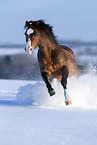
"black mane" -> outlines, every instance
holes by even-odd
[[[54,33],[53,32],[52,28],[54,28],[48,24],[45,24],[43,20],[37,20],[39,21],[35,21],[35,22],[37,26],[40,30],[44,30],[49,36],[50,33]]]
[[[44,30],[45,32],[48,36],[53,42],[57,42],[56,37],[53,32],[53,28],[52,30],[53,26],[48,25],[50,24],[45,24],[43,20],[39,20],[35,22],[39,24],[38,27],[40,30]]]

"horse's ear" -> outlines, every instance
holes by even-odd
[[[29,26],[29,22],[27,21],[26,20],[24,28],[28,27]]]

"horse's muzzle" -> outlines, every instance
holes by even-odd
[[[32,54],[33,52],[33,48],[31,47],[32,48],[27,49],[29,48],[24,48],[24,49],[28,54]]]

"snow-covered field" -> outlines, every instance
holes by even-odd
[[[49,97],[47,90],[44,83],[40,81],[32,81],[10,80],[0,80],[0,145],[57,145],[92,145],[97,144],[97,88],[97,76],[94,74],[84,75],[79,77],[79,79],[71,78],[73,79],[68,80],[68,91],[71,98],[73,104],[69,106],[65,106],[64,100],[63,89],[55,80],[53,83],[53,85],[56,91],[56,95],[52,97]]]
[[[66,106],[64,101],[63,88],[54,80],[53,85],[56,91],[56,95],[51,98],[48,94],[45,85],[42,81],[33,81],[11,80],[4,80],[0,79],[0,145],[97,145],[97,70],[96,72],[97,64],[97,43],[92,46],[88,46],[84,44],[76,45],[76,41],[73,42],[66,46],[72,46],[78,63],[82,71],[81,74],[86,73],[88,68],[93,71],[89,74],[80,76],[79,79],[71,78],[73,79],[68,80],[68,91],[71,98],[73,104],[69,106]],[[6,1],[0,1],[0,17],[1,21],[0,26],[0,46],[5,46],[13,44],[25,44],[24,30],[24,25],[26,20],[33,20],[44,19],[46,23],[51,24],[54,28],[54,33],[59,39],[66,40],[72,40],[97,41],[97,0],[91,1],[86,0],[76,1],[61,1],[51,0],[47,1],[41,0],[30,0],[26,1],[20,0],[15,1],[11,0]],[[19,57],[11,56],[25,53],[23,48],[21,49],[9,47],[5,49],[0,47],[0,78],[23,79],[27,79],[31,79],[29,73],[30,67],[28,64],[28,70],[27,67],[27,63],[23,62],[24,61],[24,57],[20,55]],[[29,61],[27,57],[25,57],[25,62]],[[19,61],[24,63],[18,64]],[[23,73],[23,71],[26,75],[26,78]],[[86,71],[83,71],[84,67]],[[36,70],[31,67],[31,69]],[[27,68],[27,73],[25,70]],[[12,73],[10,76],[10,72]],[[33,80],[35,79],[36,75]]]

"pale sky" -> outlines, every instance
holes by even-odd
[[[23,28],[26,20],[33,20],[44,19],[46,23],[50,24],[55,27],[53,28],[54,32],[58,39],[67,40],[74,40],[93,41],[97,41],[97,0],[17,0],[15,1],[11,0],[5,1],[7,0],[0,0],[0,43],[25,43],[24,33],[24,29]]]

